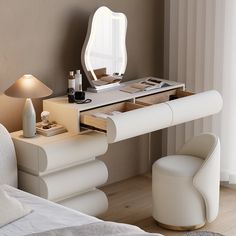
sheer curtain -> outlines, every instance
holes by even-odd
[[[167,143],[167,153],[173,153],[184,144],[192,136],[202,132],[214,132],[221,138],[221,180],[236,184],[236,0],[167,0],[165,3],[165,77],[171,80],[180,81],[185,83],[188,90],[195,92],[199,92],[211,89],[216,89],[223,95],[224,105],[222,112],[217,115],[181,125],[168,129],[163,143]]]

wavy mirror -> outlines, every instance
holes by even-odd
[[[96,92],[106,89],[112,88],[119,85],[123,77],[127,65],[126,38],[127,24],[127,20],[126,16],[122,13],[113,12],[108,8],[103,6],[103,7],[98,8],[94,14],[90,16],[87,34],[85,42],[82,50],[81,59],[84,70],[93,90]]]

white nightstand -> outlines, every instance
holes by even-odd
[[[18,165],[18,170],[19,188],[36,195],[53,201],[63,205],[83,212],[92,215],[97,215],[103,212],[107,209],[108,203],[106,196],[103,192],[97,189],[96,187],[105,183],[108,177],[108,172],[105,164],[101,161],[95,159],[95,157],[104,154],[107,150],[108,146],[105,134],[94,131],[89,131],[79,135],[74,135],[67,132],[65,133],[49,137],[38,135],[33,138],[23,138],[22,131],[18,131],[11,134],[15,146]]]

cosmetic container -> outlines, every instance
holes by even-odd
[[[80,70],[76,70],[75,79],[75,101],[84,101],[85,99],[85,93],[82,89],[82,73],[81,75]]]
[[[69,72],[68,83],[68,91],[67,89],[68,101],[70,103],[74,103],[75,99],[75,79],[74,72],[72,71]]]

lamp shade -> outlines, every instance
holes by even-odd
[[[44,84],[32,75],[24,75],[13,84],[4,92],[7,96],[21,98],[38,98],[45,97],[51,95],[53,91],[50,89]]]

